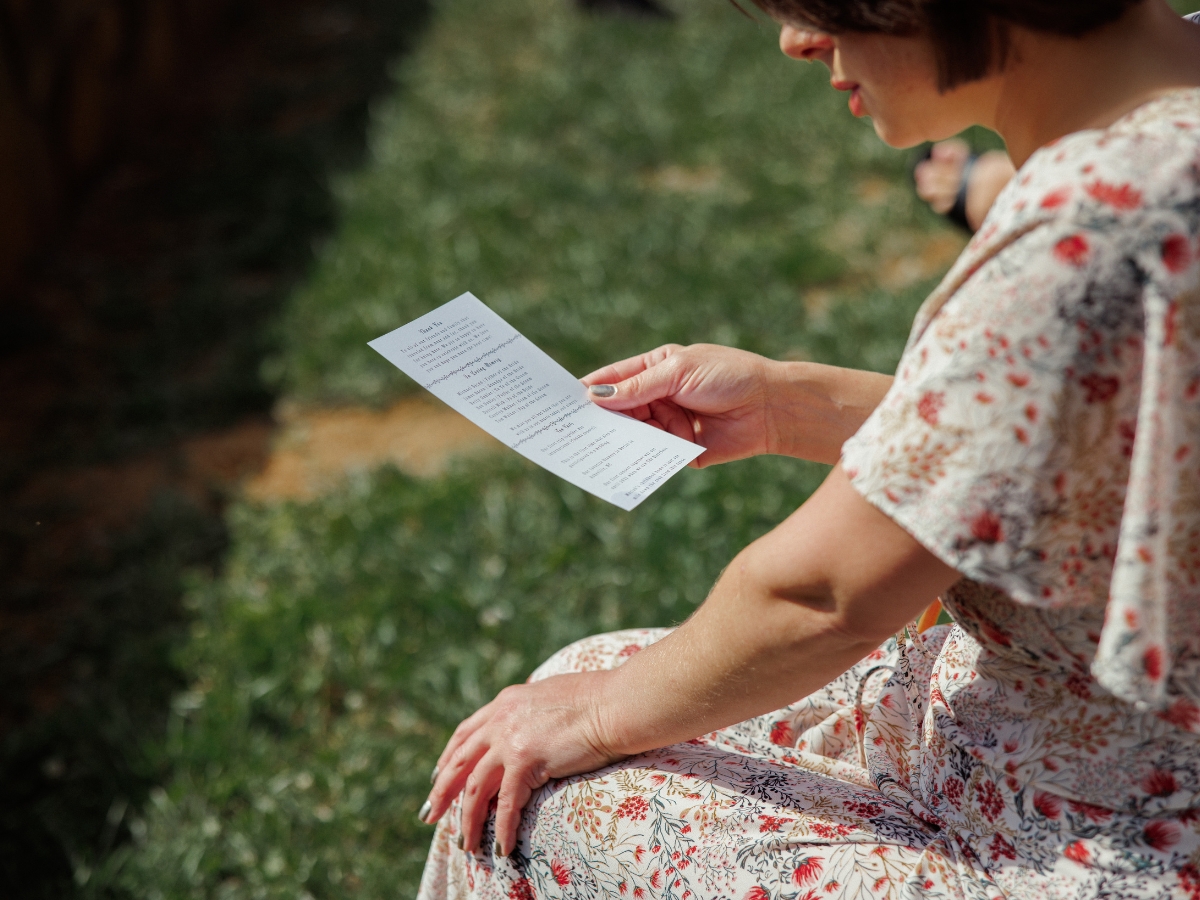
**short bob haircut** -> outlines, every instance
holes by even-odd
[[[778,21],[827,33],[870,32],[901,36],[928,35],[933,42],[938,66],[938,86],[943,91],[980,78],[1004,66],[1008,49],[1008,26],[1013,25],[1069,37],[1078,37],[1115,21],[1142,0],[752,0],[761,10]]]

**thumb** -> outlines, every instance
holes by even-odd
[[[678,393],[682,380],[682,367],[676,357],[670,357],[662,362],[652,366],[629,378],[609,384],[593,384],[588,387],[588,397],[602,407],[617,411],[623,411],[646,406],[654,401],[671,398]]]

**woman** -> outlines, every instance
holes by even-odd
[[[498,897],[1126,897],[1200,896],[1200,79],[1200,32],[1154,0],[759,0],[782,25],[781,49],[792,58],[824,62],[856,115],[870,115],[881,139],[896,147],[945,138],[976,122],[1001,132],[1019,170],[968,249],[921,311],[895,378],[800,363],[778,363],[729,348],[666,346],[585,378],[597,402],[704,444],[701,466],[772,452],[838,464],[799,511],[732,560],[702,607],[679,629],[599,636],[568,648],[461,724],[442,755],[423,820],[440,820],[420,895]],[[903,627],[938,595],[956,623],[918,635]]]

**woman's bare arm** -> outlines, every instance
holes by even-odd
[[[612,754],[625,755],[680,741],[780,708],[828,684],[902,628],[960,576],[857,493],[837,467],[805,506],[774,530],[745,549],[729,565],[700,609],[674,633],[634,657],[610,677],[601,709]]]
[[[701,467],[766,453],[786,455],[832,464],[838,461],[841,445],[857,430],[890,388],[892,376],[807,362],[777,362],[749,352],[713,345],[700,344],[689,346],[669,345],[600,369],[581,380],[594,391],[597,385],[612,389],[608,396],[593,394],[593,400],[604,408],[625,412],[708,448],[693,465]]]

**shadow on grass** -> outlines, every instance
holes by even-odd
[[[190,75],[169,108],[153,112],[12,301],[0,345],[0,432],[5,448],[0,464],[0,697],[0,885],[5,896],[31,898],[105,894],[94,867],[127,837],[126,815],[163,774],[156,751],[169,699],[179,685],[170,654],[187,625],[179,601],[186,570],[218,565],[226,540],[221,509],[236,480],[261,463],[269,436],[271,397],[258,376],[280,302],[311,261],[314,242],[334,224],[328,175],[361,159],[369,102],[390,85],[389,62],[408,45],[427,17],[425,0],[263,0],[246,6],[221,49]]]

